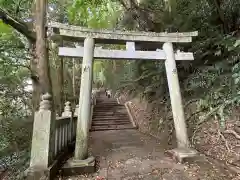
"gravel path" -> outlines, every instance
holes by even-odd
[[[90,142],[90,151],[97,159],[97,171],[95,174],[64,178],[70,180],[229,180],[234,178],[226,171],[209,162],[205,157],[201,157],[191,164],[178,164],[165,155],[164,156],[165,149],[156,139],[141,133],[136,130],[116,130],[114,131],[106,131],[92,132]]]

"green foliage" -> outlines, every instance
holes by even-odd
[[[7,25],[2,22],[2,20],[0,20],[0,32],[3,34],[9,34],[11,32],[11,28]]]
[[[146,10],[153,21],[153,31],[157,32],[162,31],[190,31],[199,30],[199,37],[195,38],[191,44],[176,47],[186,51],[190,51],[194,52],[195,59],[192,63],[186,62],[181,62],[177,64],[178,68],[178,72],[185,101],[193,98],[199,99],[199,106],[197,110],[208,109],[210,113],[212,109],[218,109],[212,114],[217,114],[221,117],[219,121],[224,121],[226,113],[229,113],[228,108],[236,105],[240,103],[239,88],[240,78],[239,74],[240,70],[239,58],[240,46],[239,38],[240,12],[240,2],[230,0],[226,1],[222,1],[220,5],[212,3],[212,1],[203,0],[199,1],[182,0],[178,1],[155,1],[148,0],[140,5],[138,20],[128,15],[135,12],[126,12],[125,17],[130,21],[123,20],[127,27],[129,22],[136,22],[135,29],[140,26],[140,22],[150,22],[143,14],[142,8]],[[125,63],[125,65],[119,73],[122,78],[129,77],[126,81],[117,80],[120,82],[115,82],[114,89],[117,83],[119,88],[124,87],[139,95],[145,99],[151,101],[162,102],[162,100],[169,102],[168,92],[165,72],[163,62],[134,61],[130,63]],[[127,69],[132,69],[132,71],[127,73]]]
[[[134,4],[126,10],[119,4],[124,1],[98,0],[76,0],[72,1],[64,0],[59,1],[51,0],[49,4],[49,19],[92,28],[107,28],[112,29],[119,28],[137,30],[148,30],[157,32],[164,31],[199,31],[199,37],[193,39],[192,44],[176,45],[181,50],[194,52],[195,61],[191,62],[178,62],[178,72],[184,100],[198,99],[198,110],[207,109],[206,114],[217,114],[221,117],[219,122],[224,127],[224,119],[229,107],[238,105],[240,101],[240,43],[239,39],[240,13],[240,1],[232,0],[221,1],[220,5],[208,0],[145,0],[141,5]],[[30,55],[27,48],[28,44],[25,38],[9,26],[0,21],[0,135],[0,159],[8,159],[15,156],[24,161],[28,158],[27,150],[29,148],[31,129],[31,119],[29,120],[31,113],[31,92],[26,91],[26,86],[29,74]],[[163,62],[143,61],[115,61],[99,60],[94,63],[94,80],[114,90],[121,89],[127,90],[157,105],[161,102],[169,103],[169,97],[164,64]],[[29,22],[30,27],[33,20],[31,11],[33,10],[34,5],[32,0],[23,1],[19,0],[0,0],[0,7],[18,19]],[[72,61],[64,61],[64,75],[65,79],[64,86],[65,98],[71,96],[72,74],[72,66],[77,72],[76,77],[80,77],[80,64],[73,66]],[[50,55],[52,76],[53,80],[58,79],[57,69],[58,65],[57,51],[51,49]],[[112,45],[104,45],[104,48],[122,49],[122,46]],[[58,86],[58,81],[53,81],[54,88]],[[58,94],[59,89],[55,88],[53,93]],[[25,157],[22,159],[21,151]],[[54,99],[59,99],[57,94]],[[78,79],[76,85],[80,84]]]
[[[29,62],[30,56],[27,49],[28,43],[25,38],[11,27],[5,24],[0,19],[0,164],[11,170],[11,176],[7,179],[17,179],[18,172],[24,170],[26,163],[26,157],[27,159],[31,140],[32,126],[32,116],[31,93],[26,88],[29,82],[29,77],[30,71]],[[18,1],[13,1],[0,1],[0,6],[10,13],[14,16],[18,16],[19,19],[29,18],[31,14],[28,14],[31,1],[23,1],[20,5]]]
[[[93,28],[113,28],[115,25],[118,17],[121,11],[121,10],[120,6],[116,3],[110,0],[92,1],[76,0],[71,4],[73,5],[69,6],[68,11],[69,22],[73,24],[78,25],[85,26]]]
[[[33,9],[33,0],[0,0],[0,9],[3,9],[10,13],[13,17],[16,17],[22,20],[24,20],[28,19],[28,20],[32,19],[31,16],[32,15],[31,12]]]

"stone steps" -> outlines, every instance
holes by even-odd
[[[93,121],[125,121],[129,122],[129,119],[127,117],[123,118],[119,117],[109,117],[105,116],[105,117],[100,116],[98,117],[93,117]]]
[[[97,116],[105,117],[103,116],[110,117],[120,117],[125,118],[123,117],[127,118],[125,117],[129,118],[128,117],[127,111],[125,112],[113,112],[99,113],[97,112],[93,113],[93,117],[99,117]],[[111,111],[111,109],[108,110]]]
[[[124,109],[119,109],[121,108],[117,109],[115,108],[111,109],[113,108],[100,109],[102,110],[96,109],[96,107],[94,107],[94,114],[119,114],[126,113],[126,110],[124,106]]]
[[[131,123],[127,121],[100,121],[98,122],[96,121],[92,123],[92,126],[103,126],[108,125],[106,126],[111,125],[131,125]]]
[[[122,105],[116,105],[118,106],[114,105],[107,105],[103,107],[99,106],[95,106],[95,107],[98,111],[105,110],[109,108],[112,109],[117,109],[115,108],[119,109],[123,109],[126,108]]]
[[[92,126],[90,131],[99,131],[116,130],[131,129],[135,129],[132,124],[130,120],[126,109],[124,105],[122,105],[118,104],[116,100],[111,98],[108,98],[103,95],[98,99],[97,100],[97,104],[94,108],[93,115]]]
[[[101,131],[114,130],[118,130],[133,129],[137,129],[131,125],[131,128],[130,126],[128,127],[125,126],[121,127],[111,127],[113,126],[106,127],[100,126],[92,127],[90,131]]]

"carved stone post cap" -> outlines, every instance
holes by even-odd
[[[70,111],[71,109],[71,104],[68,100],[65,104],[65,109],[64,107],[65,111]]]
[[[43,95],[42,96],[42,101],[40,102],[40,106],[39,110],[49,110],[51,107],[51,100],[52,96],[48,93],[47,93]]]
[[[51,100],[52,96],[48,93],[44,93],[46,94],[42,95],[42,100]]]
[[[68,101],[64,103],[66,104],[64,105],[68,105],[72,104]]]
[[[72,115],[71,103],[68,101],[66,102],[65,103],[64,112],[62,114],[63,117],[66,116],[68,117]]]
[[[71,104],[71,102],[67,101],[66,103],[65,101],[65,106],[70,106]]]

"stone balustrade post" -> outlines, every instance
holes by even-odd
[[[65,104],[64,111],[62,114],[62,117],[71,117],[72,115],[71,104],[68,100]]]
[[[78,116],[79,107],[78,103],[75,108],[74,115],[74,116]]]
[[[68,100],[65,104],[64,111],[62,114],[62,117],[70,117],[70,123],[65,127],[64,128],[64,146],[66,146],[67,145],[69,141],[71,141],[73,126],[72,128],[73,124],[73,114],[71,104]]]
[[[39,174],[39,172],[42,172],[48,169],[49,166],[53,159],[55,147],[55,119],[55,115],[51,110],[51,95],[47,93],[42,96],[42,101],[40,102],[40,106],[39,111],[36,112],[34,118],[33,131],[32,140],[31,151],[30,166],[27,172],[28,179],[32,179],[36,178],[34,174]]]

